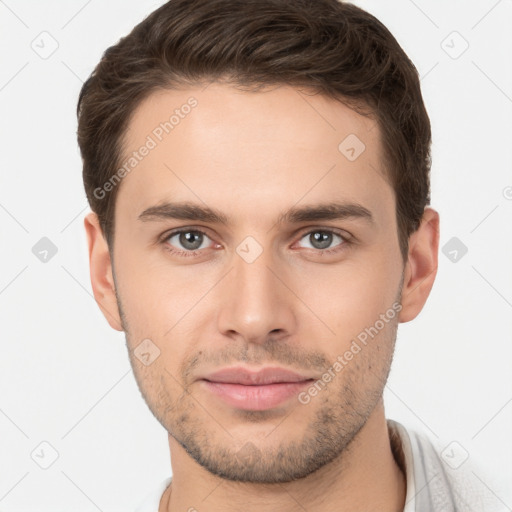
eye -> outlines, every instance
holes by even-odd
[[[170,233],[163,237],[162,242],[168,251],[181,256],[193,256],[198,255],[198,251],[210,247],[208,241],[211,241],[204,231],[189,229],[182,229]]]
[[[305,234],[301,239],[301,240],[305,239],[310,245],[305,247],[328,253],[340,250],[349,243],[348,239],[334,231],[321,229],[316,229]],[[330,247],[336,239],[342,241],[333,247],[335,248]]]

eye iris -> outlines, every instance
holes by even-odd
[[[319,249],[323,249],[329,246],[332,242],[332,234],[323,232],[315,232],[310,235],[310,239],[314,247]]]
[[[187,249],[192,250],[197,250],[201,245],[202,241],[201,237],[203,236],[199,233],[191,232],[182,232],[179,236],[179,241],[181,245]],[[195,236],[195,242],[193,240]]]

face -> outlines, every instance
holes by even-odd
[[[400,255],[395,214],[395,196],[382,167],[383,155],[377,123],[322,95],[307,95],[287,86],[247,93],[215,82],[206,88],[155,92],[137,108],[126,133],[124,163],[135,157],[119,185],[115,214],[115,240],[112,260],[117,300],[135,377],[144,399],[159,422],[193,459],[212,473],[236,481],[277,483],[304,477],[341,455],[368,419],[382,395],[394,348],[404,267]],[[255,372],[263,367],[281,367],[301,375],[299,384],[244,387],[206,382],[213,372],[237,365]]]

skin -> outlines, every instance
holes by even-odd
[[[402,511],[405,503],[405,479],[391,452],[382,398],[393,355],[398,323],[413,320],[424,306],[436,276],[439,235],[439,214],[427,206],[420,227],[410,236],[408,259],[404,266],[399,250],[394,193],[383,170],[379,126],[337,101],[282,85],[257,92],[244,92],[224,83],[213,83],[206,87],[154,92],[135,110],[125,137],[125,157],[141,146],[157,125],[193,96],[199,104],[120,182],[115,212],[115,241],[110,252],[94,212],[84,218],[89,247],[91,280],[94,296],[112,328],[124,331],[133,369],[140,390],[153,414],[169,433],[173,482],[161,498],[159,511],[193,510],[208,511],[375,511]],[[282,366],[319,379],[350,347],[353,340],[399,300],[402,309],[305,405],[294,397],[267,411],[242,411],[213,396],[197,379],[208,372],[238,363],[252,369],[267,365]],[[279,214],[294,206],[315,205],[332,201],[359,203],[372,212],[373,224],[360,217],[278,224]],[[158,219],[142,221],[137,218],[145,209],[165,201],[185,201],[219,210],[229,217],[229,225],[194,220]],[[196,257],[170,253],[166,247],[189,253],[193,244],[178,236],[161,238],[175,228],[199,229]],[[348,134],[356,134],[366,148],[355,161],[349,161],[337,148]],[[161,354],[147,366],[133,354],[143,339],[150,339]],[[251,264],[235,251],[248,235],[263,249]],[[335,230],[325,246],[318,245],[311,233]]]

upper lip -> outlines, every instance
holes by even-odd
[[[246,385],[261,385],[285,382],[298,382],[312,379],[313,377],[300,374],[291,370],[280,367],[267,367],[261,368],[256,371],[241,367],[232,367],[222,369],[201,377],[204,380],[215,382],[243,384]]]

